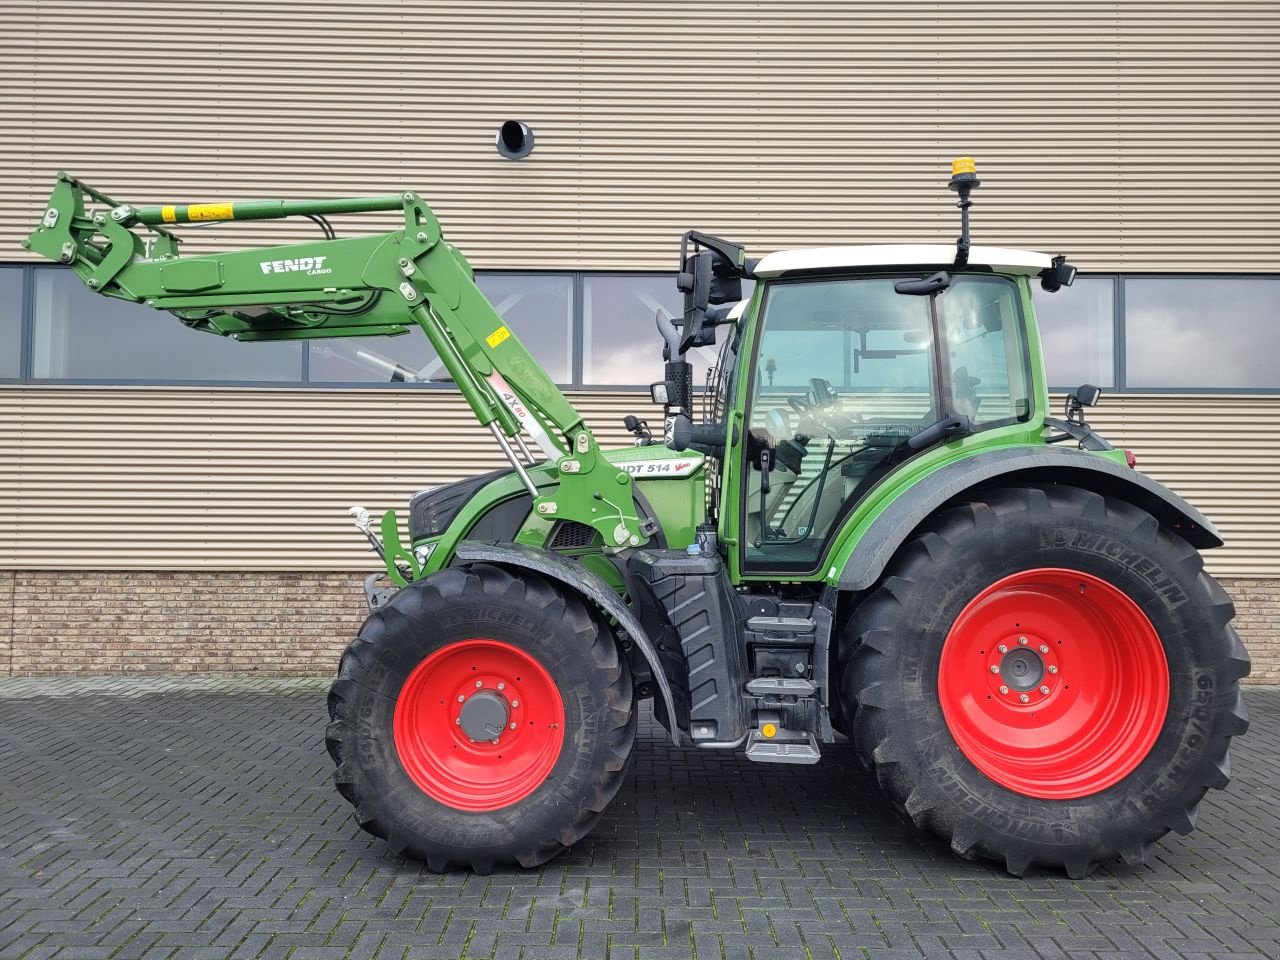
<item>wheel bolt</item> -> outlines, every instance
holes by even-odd
[[[1050,664],[1047,669],[1050,674],[1058,674],[1058,666]]]
[[[1038,647],[1041,654],[1046,654],[1050,651],[1047,645],[1042,644]]]
[[[491,740],[492,744],[497,745],[499,744],[499,738],[496,737]]]
[[[989,668],[993,674],[998,674],[1000,670],[999,665],[993,665]]]
[[[511,706],[514,708],[518,708],[520,704],[518,700],[513,700]]]
[[[478,679],[475,683],[476,688],[480,688],[483,686],[483,682],[479,680]]]
[[[465,702],[465,698],[463,695],[459,695],[457,699],[458,699],[458,702]]]
[[[1008,647],[1004,644],[1000,644],[998,647],[998,651],[1003,654],[1008,652]]]
[[[1019,701],[1026,704],[1029,700],[1029,696],[1024,693],[1019,696]]]
[[[513,722],[510,725],[510,729],[514,731],[517,727],[517,724]]]
[[[999,688],[999,692],[1003,695],[1009,693],[1009,688],[1002,684]]]
[[[460,717],[456,718],[455,719],[455,725],[460,725],[461,721],[460,722]]]
[[[1040,686],[1040,692],[1044,695],[1048,695],[1050,692],[1050,688],[1047,686]]]
[[[505,689],[505,682],[499,682],[496,688],[500,691]],[[1045,648],[1045,652],[1047,652],[1047,648]]]
[[[1027,645],[1029,641],[1025,636],[1017,638],[1020,645]]]

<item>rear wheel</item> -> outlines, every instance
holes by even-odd
[[[455,863],[483,872],[510,861],[531,867],[547,860],[586,835],[617,792],[628,765],[636,728],[629,669],[619,656],[611,630],[576,597],[534,574],[515,575],[497,566],[445,570],[410,585],[373,613],[344,655],[331,693],[327,746],[337,765],[334,782],[354,807],[360,826],[437,871]]]
[[[841,696],[858,753],[882,790],[918,824],[947,838],[958,855],[999,859],[1016,875],[1034,864],[1061,866],[1076,877],[1115,857],[1141,863],[1151,844],[1170,830],[1191,831],[1202,794],[1228,782],[1228,740],[1248,726],[1237,680],[1248,673],[1248,657],[1230,624],[1234,607],[1220,586],[1205,573],[1198,553],[1143,510],[1075,488],[1048,486],[989,491],[980,500],[946,510],[912,538],[849,622]]]

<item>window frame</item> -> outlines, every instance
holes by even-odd
[[[1127,324],[1122,314],[1118,313],[1116,349],[1117,383],[1116,392],[1138,395],[1176,394],[1193,396],[1232,395],[1280,395],[1280,385],[1272,387],[1252,387],[1230,386],[1218,387],[1164,386],[1131,387],[1127,381]],[[1280,273],[1274,272],[1247,273],[1238,271],[1222,273],[1205,271],[1176,273],[1151,271],[1119,274],[1119,309],[1125,309],[1124,285],[1130,280],[1213,280],[1217,281],[1256,280],[1280,281]]]

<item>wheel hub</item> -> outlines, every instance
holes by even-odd
[[[1033,651],[1023,648],[1018,648],[1005,655],[1001,664],[1000,675],[1007,685],[1013,689],[1021,692],[1036,688],[1045,673],[1044,664],[1039,655]]]
[[[1060,663],[1060,655],[1068,643],[1064,639],[1047,637],[1037,632],[1019,629],[984,648],[981,653],[985,659],[988,692],[990,696],[1013,708],[1034,707],[1046,702],[1062,685],[1064,675]]]
[[[474,741],[491,740],[500,737],[508,722],[509,710],[506,698],[494,691],[481,690],[467,698],[463,704],[457,720],[463,732]]]

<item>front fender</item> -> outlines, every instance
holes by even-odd
[[[486,562],[508,567],[528,569],[564,584],[604,611],[617,622],[616,630],[639,650],[648,664],[663,701],[671,728],[669,732],[675,745],[681,745],[673,694],[655,647],[636,617],[613,589],[598,575],[554,552],[520,544],[466,540],[461,543],[455,552],[456,562]]]
[[[1197,549],[1215,548],[1224,544],[1214,525],[1187,501],[1139,471],[1099,456],[1072,449],[1053,447],[1034,449],[1024,447],[989,450],[948,464],[902,492],[869,526],[841,567],[835,586],[842,590],[858,591],[868,589],[878,580],[894,554],[923,521],[951,501],[982,486],[1036,482],[1076,486],[1134,504],[1147,511]]]

